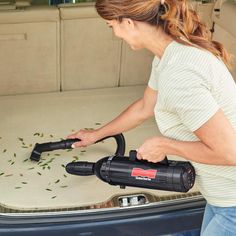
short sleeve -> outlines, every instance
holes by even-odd
[[[198,129],[212,117],[218,110],[219,106],[213,96],[211,90],[211,85],[209,85],[210,79],[206,78],[210,75],[204,75],[200,70],[193,67],[185,66],[176,66],[165,72],[161,75],[166,77],[162,79],[164,85],[161,89],[165,89],[166,99],[166,104],[169,109],[176,113],[180,118],[182,123],[189,128],[192,132]]]
[[[157,69],[160,59],[159,59],[155,56],[153,60],[152,65],[151,74],[149,79],[148,86],[154,90],[158,90],[158,85],[157,81],[158,77],[157,73]]]

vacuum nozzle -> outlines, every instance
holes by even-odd
[[[68,140],[64,140],[57,142],[52,142],[44,143],[40,144],[36,143],[30,157],[30,159],[35,161],[39,161],[41,156],[42,152],[52,151],[60,149],[72,149],[71,145],[76,142],[80,141],[80,139],[66,139]]]
[[[41,152],[40,148],[37,148],[39,144],[37,143],[36,143],[30,157],[30,159],[35,161],[39,161],[39,160],[41,156]]]
[[[96,163],[86,162],[72,162],[66,165],[66,171],[71,174],[76,175],[83,176],[87,176],[94,175],[94,164]]]

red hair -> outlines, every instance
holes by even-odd
[[[129,18],[133,20],[145,22],[154,26],[161,26],[165,32],[169,35],[176,41],[183,44],[198,47],[209,51],[224,62],[228,68],[231,68],[231,57],[222,44],[211,39],[211,34],[204,23],[202,23],[198,15],[194,10],[190,9],[186,1],[187,0],[166,0],[162,5],[160,0],[97,0],[95,6],[98,13],[101,17],[107,20],[117,20],[121,22],[123,18]]]

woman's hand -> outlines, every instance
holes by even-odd
[[[97,131],[95,130],[86,130],[82,129],[78,131],[68,136],[67,135],[67,139],[73,139],[77,138],[81,140],[81,141],[73,143],[72,148],[85,147],[90,145],[93,144],[100,139],[98,136]]]
[[[156,136],[146,140],[137,150],[137,158],[140,160],[147,160],[147,161],[156,163],[161,161],[165,158],[166,154],[166,152],[164,146],[164,139],[166,138]]]

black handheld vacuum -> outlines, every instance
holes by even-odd
[[[144,188],[172,191],[181,192],[187,192],[193,187],[195,180],[195,171],[190,162],[169,160],[166,158],[161,162],[157,163],[153,163],[146,161],[137,159],[135,150],[130,151],[129,156],[124,156],[125,150],[125,140],[123,134],[119,134],[114,136],[110,136],[98,141],[98,142],[111,137],[115,138],[117,144],[117,148],[115,154],[110,156],[105,157],[97,161],[96,163],[83,161],[68,163],[65,170],[70,174],[82,176],[96,175],[99,179],[112,185],[118,185],[122,188],[129,186]],[[74,142],[81,141],[78,139],[71,139],[53,143],[36,144],[30,158],[33,160],[39,161],[41,153],[45,151],[52,151],[58,149],[64,149],[71,148],[71,146]]]

